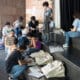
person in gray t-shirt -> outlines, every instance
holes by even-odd
[[[53,9],[49,8],[49,4],[46,0],[43,4],[44,10],[44,33],[46,34],[47,32],[46,39],[49,40],[49,28],[50,18],[52,14],[52,10]]]

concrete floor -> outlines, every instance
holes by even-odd
[[[80,67],[80,53],[79,55],[80,52],[74,49],[72,49],[68,50],[70,49],[66,50],[62,53],[61,54],[69,60],[74,63],[78,66]],[[5,55],[4,50],[0,50],[0,80],[8,80],[7,74],[5,68],[5,59],[6,53]]]
[[[4,50],[0,50],[0,80],[8,80],[7,74],[5,68],[5,55]]]

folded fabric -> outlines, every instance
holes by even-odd
[[[58,60],[56,60],[52,62],[47,64],[47,65],[41,68],[41,70],[46,77],[46,78],[59,77],[65,77],[65,69],[62,62]]]

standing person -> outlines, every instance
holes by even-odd
[[[19,46],[19,47],[15,49],[14,50],[11,54],[6,61],[6,68],[7,72],[9,75],[9,80],[18,80],[18,77],[22,76],[20,75],[23,74],[26,69],[28,69],[27,63],[31,62],[30,61],[30,60],[25,61],[23,56],[22,55],[23,51],[26,50],[26,47],[24,43],[20,45]],[[23,78],[23,80],[24,80],[24,79]]]
[[[33,31],[31,30],[36,30],[38,25],[39,25],[38,19],[37,21],[35,16],[31,16],[31,19],[28,24],[30,30]]]
[[[16,20],[13,24],[14,29],[16,37],[18,38],[21,34],[21,30],[20,27],[23,26],[23,17],[21,16],[17,19],[19,20]]]
[[[80,13],[74,13],[73,16],[74,20],[72,24],[73,28],[69,29],[72,31],[66,32],[65,33],[65,38],[66,36],[65,45],[64,43],[63,47],[69,47],[69,41],[71,36],[71,38],[80,37]]]
[[[49,8],[49,4],[46,0],[43,4],[44,10],[44,31],[45,35],[43,36],[46,36],[46,40],[48,43],[49,39],[49,28],[50,18],[52,15],[52,10],[53,9]]]

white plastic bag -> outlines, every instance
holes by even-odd
[[[34,57],[37,64],[39,65],[43,65],[48,63],[52,61],[53,61],[53,57],[47,52],[45,52],[42,50],[38,52],[32,54],[31,57]]]
[[[56,60],[52,62],[47,64],[47,65],[41,68],[41,70],[46,77],[46,78],[59,77],[65,77],[65,69],[62,62],[58,60]]]

